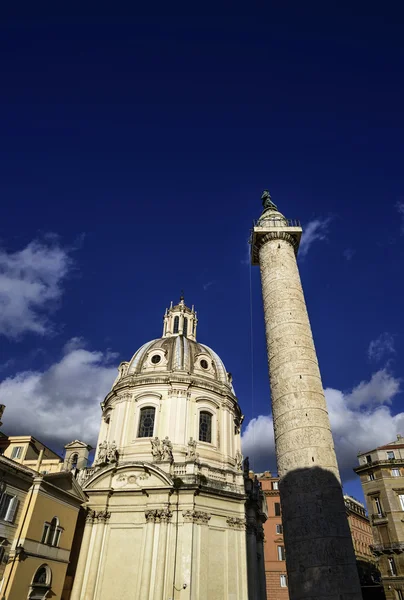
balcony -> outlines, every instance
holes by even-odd
[[[375,555],[388,554],[394,554],[392,553],[398,554],[404,552],[404,542],[389,542],[391,543],[375,544],[370,546],[371,550]]]
[[[377,524],[387,523],[388,521],[388,519],[386,513],[382,512],[379,513],[371,515],[371,520],[372,524],[376,525]]]

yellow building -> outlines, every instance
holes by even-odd
[[[372,548],[377,559],[387,600],[402,600],[404,596],[404,438],[399,435],[395,441],[366,452],[358,453],[359,465],[354,470],[360,478],[370,517],[374,542]]]
[[[28,436],[11,437],[11,443],[7,444],[7,437],[0,438],[5,453],[0,459],[0,596],[2,600],[44,599],[67,600],[71,591],[64,586],[70,558],[70,554],[80,508],[86,498],[70,471],[62,471],[63,463],[57,455],[35,439]],[[32,454],[39,449],[35,464],[38,469],[54,472],[41,473],[20,463],[33,462]],[[14,455],[13,460],[5,454]],[[16,452],[15,447],[23,449]],[[45,461],[48,469],[43,468]]]

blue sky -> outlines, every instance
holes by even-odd
[[[351,471],[357,452],[388,442],[404,430],[402,381],[404,352],[402,311],[404,290],[403,77],[402,14],[368,14],[320,12],[317,7],[289,11],[261,7],[247,15],[235,7],[231,16],[137,16],[130,13],[100,16],[48,15],[5,16],[1,23],[1,133],[0,190],[3,208],[0,226],[0,400],[6,404],[3,431],[11,433],[30,433],[58,448],[77,437],[94,442],[98,426],[98,403],[108,390],[120,361],[129,359],[141,344],[160,335],[164,308],[184,290],[187,303],[196,305],[199,315],[198,339],[215,349],[233,375],[235,388],[245,415],[244,445],[255,469],[275,468],[270,430],[270,404],[259,272],[247,264],[247,242],[252,222],[261,213],[260,195],[266,187],[287,218],[299,218],[304,225],[303,249],[299,263],[346,490],[360,497],[360,488]]]

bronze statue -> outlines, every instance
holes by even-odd
[[[268,190],[264,190],[264,191],[261,197],[262,202],[264,210],[268,209],[272,209],[277,210],[277,206],[272,202],[270,194]]]

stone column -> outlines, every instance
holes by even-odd
[[[149,599],[150,589],[150,580],[152,565],[152,559],[154,539],[154,534],[155,522],[157,515],[157,510],[149,510],[145,512],[146,520],[146,530],[145,534],[146,536],[143,560],[141,580],[140,597],[145,600]]]
[[[257,531],[255,519],[249,516],[248,515],[246,526],[246,535],[247,557],[247,566],[248,574],[247,578],[248,584],[248,596],[249,600],[259,600],[258,591],[259,587],[257,563],[257,552],[256,535]]]
[[[106,511],[100,511],[95,513],[94,514],[94,518],[95,536],[93,548],[90,560],[90,565],[89,574],[84,593],[78,598],[85,600],[94,600],[94,594],[97,582],[103,537],[106,521],[110,518],[110,513]]]
[[[252,262],[260,266],[261,274],[277,464],[280,477],[280,491],[290,596],[291,600],[310,598],[361,599],[361,594],[350,532],[346,516],[330,424],[310,325],[295,255],[299,243],[301,231],[299,224],[288,222],[270,201],[264,204],[264,212],[253,231],[252,244]]]
[[[164,600],[164,587],[166,571],[166,563],[167,541],[168,525],[172,516],[172,512],[167,508],[159,512],[160,526],[160,530],[158,550],[157,561],[156,582],[154,596],[154,600]]]
[[[80,554],[77,566],[70,600],[80,600],[81,596],[81,591],[88,557],[88,553],[92,531],[93,531],[94,511],[90,511],[86,516],[86,521],[80,550]]]

